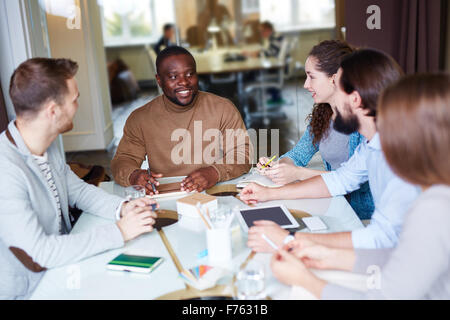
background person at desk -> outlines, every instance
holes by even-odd
[[[263,47],[262,54],[266,57],[272,57],[276,58],[279,55],[284,37],[280,34],[276,33],[274,29],[273,24],[268,21],[263,21],[260,26],[260,30],[261,36],[263,40]]]
[[[311,244],[306,247],[304,242],[293,241],[289,247],[294,249],[291,254],[283,249],[272,258],[272,268],[274,276],[286,284],[304,287],[317,297],[327,299],[450,299],[450,166],[447,161],[450,151],[450,75],[417,75],[406,78],[387,90],[380,101],[378,121],[381,144],[389,164],[398,175],[407,181],[420,186],[423,191],[407,214],[398,245],[395,249],[360,250],[336,249]],[[380,267],[381,273],[376,277],[381,281],[365,293],[356,291],[322,281],[313,275],[307,268],[334,269],[364,273],[370,265]]]
[[[367,140],[362,142],[351,158],[338,169],[303,181],[276,188],[267,188],[254,184],[247,186],[241,193],[241,199],[249,203],[281,199],[312,198],[324,198],[346,194],[358,189],[362,183],[369,182],[375,205],[375,210],[370,223],[367,227],[349,232],[322,234],[309,234],[297,232],[296,239],[309,239],[325,245],[346,248],[393,248],[396,244],[404,222],[404,215],[419,193],[416,187],[404,181],[393,173],[387,164],[381,148],[375,121],[378,97],[384,89],[400,79],[403,73],[397,63],[389,56],[379,51],[368,49],[356,51],[344,58],[336,76],[336,89],[332,100],[334,127],[337,131],[348,134],[358,130]],[[274,251],[261,237],[262,232],[278,245],[282,245],[288,235],[287,231],[272,222],[261,221],[249,230],[248,244],[254,251]]]
[[[164,49],[170,46],[176,45],[175,44],[174,38],[175,34],[175,26],[172,24],[168,23],[163,26],[163,34],[159,41],[153,46],[153,48],[156,54],[158,54]]]
[[[151,211],[150,206],[156,202],[144,198],[124,203],[122,198],[111,195],[79,179],[64,161],[55,141],[58,135],[70,131],[73,127],[73,121],[78,105],[77,101],[79,94],[75,77],[78,67],[75,62],[64,59],[35,58],[22,63],[11,77],[10,94],[17,117],[0,136],[0,204],[0,299],[28,298],[42,277],[46,269],[57,267],[72,263],[107,250],[121,247],[124,243],[144,233],[152,232],[157,213]],[[69,205],[112,220],[119,215],[120,221],[95,228],[87,232],[69,235],[72,227],[68,210]]]
[[[363,141],[364,137],[356,131],[348,135],[339,132],[333,128],[333,123],[331,119],[333,112],[329,103],[335,90],[335,78],[342,58],[351,53],[353,49],[345,42],[337,40],[328,40],[320,43],[312,49],[306,61],[305,68],[307,76],[304,86],[312,95],[315,104],[309,119],[309,124],[306,131],[295,147],[280,157],[278,162],[273,162],[262,173],[272,180],[275,184],[284,185],[299,180],[304,180],[337,169],[353,155],[358,145]],[[368,182],[366,182],[357,190],[349,194],[347,198],[360,219],[370,219],[374,210],[373,200]],[[320,150],[327,171],[305,168],[311,159]],[[258,168],[262,169],[263,165],[270,159],[263,157],[259,160]]]
[[[158,56],[156,61],[157,73],[156,78],[164,93],[142,107],[134,111],[128,118],[124,128],[124,134],[111,165],[115,181],[124,186],[140,184],[146,186],[148,194],[154,194],[149,180],[158,186],[157,177],[189,175],[183,180],[181,190],[200,191],[214,186],[217,182],[230,180],[250,171],[250,161],[249,156],[250,144],[243,121],[239,112],[229,100],[209,93],[199,91],[195,60],[185,48],[173,46],[163,50]],[[146,154],[152,171],[152,178],[147,171],[140,169]],[[232,145],[228,144],[226,137],[231,132],[238,137]],[[221,133],[221,137],[207,136],[211,132]]]
[[[262,50],[254,52],[243,52],[244,56],[255,57],[262,56],[268,58],[276,58],[279,56],[284,38],[284,36],[275,32],[273,24],[268,21],[265,21],[261,23],[259,28],[263,46]],[[267,91],[271,97],[269,101],[272,102],[282,102],[281,90],[274,88],[268,88]],[[254,81],[255,74],[253,74],[248,77],[248,80]],[[275,72],[279,71],[269,71],[269,73]]]
[[[263,47],[261,51],[251,52],[244,52],[245,55],[255,57],[259,56],[261,54],[266,57],[271,57],[275,58],[279,55],[284,37],[281,35],[275,32],[273,25],[268,21],[263,21],[259,26],[260,33],[263,43]]]

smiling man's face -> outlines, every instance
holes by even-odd
[[[163,60],[159,68],[159,72],[156,76],[158,83],[166,97],[174,103],[183,106],[189,105],[194,99],[198,92],[198,77],[196,71],[196,67],[194,59],[190,56],[186,54],[179,54],[177,55],[170,56]]]

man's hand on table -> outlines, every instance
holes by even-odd
[[[121,219],[116,223],[122,235],[125,242],[134,239],[142,234],[151,232],[156,221],[157,215],[152,209],[152,205],[156,204],[156,208],[160,207],[155,201],[147,198],[141,198],[130,201],[123,204],[121,212]]]
[[[124,217],[128,214],[137,210],[138,212],[137,208],[142,208],[151,211],[155,211],[158,207],[159,209],[159,204],[154,200],[144,197],[141,198],[129,201],[125,201],[122,206],[120,214],[120,218]],[[152,210],[154,206],[155,210]]]
[[[152,182],[155,186],[155,187],[159,185],[157,178],[160,178],[164,175],[160,174],[152,173],[151,177],[146,170],[136,169],[137,170],[133,171],[129,178],[129,181],[130,185],[139,185],[144,186],[146,190],[146,194],[151,195],[158,194],[158,191],[154,192],[151,184]]]
[[[190,192],[195,191],[200,192],[206,189],[213,187],[218,182],[219,178],[218,173],[214,167],[207,167],[196,170],[187,176],[181,183],[181,191],[185,191]]]

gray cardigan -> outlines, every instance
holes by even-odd
[[[47,269],[70,264],[107,250],[121,247],[124,243],[120,231],[114,221],[115,212],[123,199],[109,194],[100,189],[86,183],[77,177],[63,159],[56,145],[52,144],[47,151],[53,177],[59,194],[64,226],[70,233],[71,227],[68,209],[69,205],[111,220],[110,224],[98,227],[83,233],[59,236],[57,204],[47,182],[24,142],[13,121],[8,126],[10,137],[4,131],[0,136],[0,285],[0,299],[21,299],[28,298]],[[11,143],[11,137],[15,144]]]
[[[450,299],[450,186],[439,185],[432,187],[421,194],[407,215],[397,248],[393,249],[369,250],[356,250],[356,261],[353,271],[359,273],[366,273],[368,266],[378,266],[381,272],[379,286],[371,288],[368,292],[364,293],[348,289],[332,284],[327,285],[322,294],[322,299]]]

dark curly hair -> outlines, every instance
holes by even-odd
[[[317,68],[320,72],[326,73],[330,77],[337,73],[342,59],[347,55],[353,52],[354,49],[345,41],[335,40],[326,40],[313,47],[308,56],[314,57],[318,61]],[[314,106],[311,114],[306,118],[310,123],[311,130],[310,131],[314,144],[318,144],[322,139],[328,135],[328,131],[332,114],[331,106],[327,103],[321,103]]]

